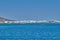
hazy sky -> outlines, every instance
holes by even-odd
[[[19,20],[27,19],[25,20],[32,19],[36,20],[41,19],[50,20],[55,19],[60,20],[60,0],[0,0],[0,16],[5,18],[12,19],[17,19],[15,20],[21,19]]]

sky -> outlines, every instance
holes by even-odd
[[[60,0],[0,0],[0,17],[3,17],[8,19],[19,20],[60,20]]]

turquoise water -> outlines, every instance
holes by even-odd
[[[45,23],[35,24],[37,23],[33,24],[0,24],[0,40],[60,40],[60,24],[56,23],[52,24],[54,23],[47,23],[49,24]]]

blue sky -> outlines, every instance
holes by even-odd
[[[31,19],[36,20],[42,19],[45,20],[43,19],[47,20],[51,20],[55,19],[56,20],[60,20],[60,0],[0,0],[0,17],[2,17],[10,19],[21,20],[25,20],[23,19],[27,20]]]

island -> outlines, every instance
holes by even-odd
[[[18,23],[22,24],[29,23],[60,23],[60,20],[11,20],[1,17],[0,18],[0,23],[10,23],[8,24],[14,23]]]

